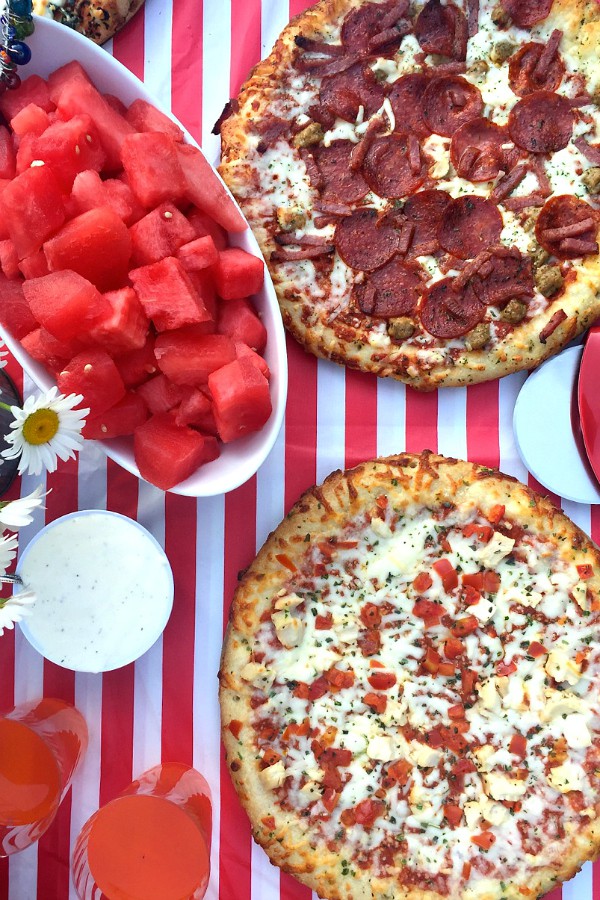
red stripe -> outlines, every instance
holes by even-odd
[[[231,0],[231,51],[230,74],[230,96],[234,97],[238,95],[241,86],[249,76],[251,68],[261,60],[261,0]]]
[[[288,363],[288,397],[286,409],[285,430],[285,491],[284,506],[286,514],[292,505],[298,500],[302,493],[315,484],[316,476],[316,434],[317,412],[317,359],[307,354],[292,338],[288,337],[287,341]]]
[[[559,887],[554,889],[551,893],[545,895],[544,900],[562,900],[563,892],[562,894],[562,889],[563,888]]]
[[[172,79],[171,92],[172,111],[190,132],[197,142],[201,144],[202,134],[202,59],[203,35],[203,11],[202,0],[178,0],[173,4],[172,31]]]
[[[310,7],[315,5],[315,0],[289,0],[289,6],[290,18],[300,14]]]
[[[248,819],[243,811],[232,782],[225,758],[222,752],[220,777],[221,805],[219,863],[219,900],[251,900],[251,836]],[[223,628],[227,626],[231,601],[237,585],[239,572],[247,567],[255,555],[256,537],[256,478],[254,477],[237,489],[225,496],[224,555],[224,589]]]
[[[600,544],[600,505],[593,505],[590,507],[591,521],[591,538],[596,544]]]
[[[173,570],[175,589],[173,610],[163,637],[162,755],[162,761],[179,761],[192,766],[193,760],[193,700],[196,588],[196,513],[197,501],[193,498],[167,493],[165,500],[165,549]],[[208,598],[200,597],[201,601],[206,602]]]
[[[528,477],[528,484],[531,489],[542,496],[547,498],[557,509],[561,510],[561,501],[559,496],[550,491],[542,485],[530,474]]]
[[[467,454],[469,460],[488,467],[497,468],[500,461],[498,400],[499,394],[498,381],[469,386],[467,390],[466,407],[467,433]]]
[[[406,392],[406,448],[408,452],[418,453],[425,449],[437,452],[438,440],[437,420],[438,410],[438,399],[437,392],[421,393],[407,387]]]
[[[374,376],[348,369],[345,374],[346,393],[345,398],[345,466],[349,468],[377,456],[377,380]]]
[[[600,861],[598,861],[593,863],[593,900],[600,900]],[[598,509],[598,507],[593,507],[593,509]]]
[[[134,74],[142,81],[144,77],[144,8],[141,9],[128,24],[126,28],[115,35],[113,41],[113,55]]]
[[[289,874],[282,872],[280,874],[280,900],[311,900],[312,896],[312,891],[306,886],[301,884]]]

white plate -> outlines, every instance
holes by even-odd
[[[265,283],[261,292],[252,298],[267,330],[268,340],[264,356],[271,372],[270,386],[273,409],[270,419],[260,432],[222,446],[220,458],[203,466],[183,482],[171,489],[174,493],[191,496],[210,496],[230,491],[247,481],[257,470],[270,452],[282,425],[287,393],[287,361],[284,330],[274,289],[265,266]],[[161,108],[139,80],[117,61],[94,43],[68,28],[45,18],[35,16],[35,34],[27,42],[32,52],[31,63],[19,70],[23,78],[36,73],[45,78],[54,70],[75,59],[83,65],[100,91],[117,95],[127,106],[136,99],[141,98]],[[46,390],[56,383],[40,364],[31,358],[5,328],[0,325],[0,332],[13,355],[40,388]],[[119,438],[99,442],[109,457],[139,478],[139,471],[135,463],[132,438]],[[229,235],[230,243],[262,258],[258,245],[251,231],[248,227],[245,232]],[[176,119],[163,109],[184,131],[186,142],[199,146]]]
[[[526,467],[543,486],[567,500],[589,504],[600,504],[600,489],[587,462],[582,440],[577,443],[573,429],[578,427],[578,412],[576,387],[583,346],[573,346],[547,361],[527,379],[517,398],[513,418],[514,435],[519,453]]]

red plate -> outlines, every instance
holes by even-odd
[[[579,374],[578,385],[578,401],[582,435],[587,454],[596,478],[600,483],[600,324],[591,328],[585,343]]]

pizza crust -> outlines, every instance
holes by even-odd
[[[70,27],[99,44],[103,44],[114,36],[135,14],[143,6],[144,0],[65,0],[59,3],[53,3],[49,0],[33,0],[33,10],[35,14],[49,17]]]
[[[346,523],[377,507],[377,498],[386,497],[396,513],[413,516],[418,508],[436,509],[446,502],[461,508],[478,507],[486,517],[498,503],[506,507],[506,517],[541,535],[553,535],[561,560],[576,565],[592,564],[595,576],[586,584],[595,598],[600,592],[600,553],[590,540],[550,502],[514,479],[484,467],[424,452],[420,456],[404,454],[368,462],[346,472],[336,471],[322,484],[307,491],[269,538],[242,577],[233,600],[220,668],[220,698],[223,736],[228,766],[240,800],[250,819],[255,840],[263,846],[272,861],[328,900],[440,900],[516,900],[539,897],[574,875],[588,859],[595,859],[600,853],[600,820],[593,818],[558,843],[550,866],[528,870],[522,881],[501,883],[494,878],[480,878],[459,894],[446,895],[419,887],[401,887],[394,878],[377,876],[355,866],[351,875],[345,877],[340,871],[340,860],[351,851],[341,842],[334,852],[295,812],[281,808],[275,794],[262,779],[251,720],[254,712],[250,701],[255,690],[247,665],[252,663],[253,640],[290,575],[289,566],[300,568],[308,546],[343,536]],[[239,734],[229,729],[232,723],[239,726]],[[596,798],[595,809],[600,814],[600,797]]]
[[[458,357],[447,352],[443,340],[424,351],[413,343],[392,341],[382,327],[366,329],[363,321],[336,323],[335,302],[317,290],[309,269],[305,279],[299,266],[269,263],[271,252],[276,248],[270,228],[265,227],[264,206],[255,165],[256,141],[252,127],[268,112],[296,51],[294,36],[335,38],[341,21],[348,11],[362,4],[362,0],[323,0],[293,20],[283,31],[271,54],[254,69],[239,93],[239,110],[223,122],[221,174],[243,209],[269,265],[286,327],[310,353],[358,369],[397,379],[421,390],[432,390],[442,386],[461,386],[504,376],[514,371],[533,369],[583,331],[600,315],[600,256],[577,261],[563,291],[527,322],[517,325],[505,339],[487,344],[483,349],[462,349]],[[597,49],[600,38],[600,9],[594,0],[556,0],[551,14],[544,24],[544,29],[561,28],[564,33],[562,46],[577,60],[592,89],[598,82]],[[567,316],[545,342],[540,341],[540,334],[559,309]],[[305,184],[299,208],[305,203],[309,208],[317,195]],[[297,150],[290,147],[286,165],[304,167]]]

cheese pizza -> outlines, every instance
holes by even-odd
[[[398,379],[424,390],[471,383],[534,367],[587,327],[599,315],[600,69],[600,5],[594,0],[410,0],[322,0],[291,22],[266,60],[259,64],[218,123],[222,138],[221,173],[241,205],[267,259],[287,328],[309,351],[346,365]]]
[[[98,44],[103,44],[125,25],[142,6],[145,0],[33,0],[33,11],[38,15],[49,17],[81,33]]]
[[[571,876],[600,850],[600,553],[590,540],[547,500],[498,471],[425,452],[378,460],[332,476],[305,494],[269,538],[237,586],[222,657],[220,698],[227,763],[256,838],[273,861],[328,900],[519,900],[540,897]]]

